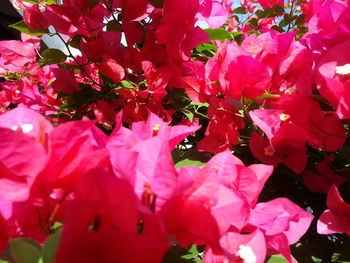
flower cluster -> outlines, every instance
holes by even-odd
[[[302,237],[308,230],[316,215],[318,234],[350,233],[350,205],[343,200],[338,189],[345,189],[350,161],[347,157],[350,110],[350,1],[326,0],[289,1],[275,0],[241,0],[240,6],[230,0],[64,0],[60,4],[53,0],[14,0],[13,5],[23,11],[23,21],[10,26],[22,31],[22,40],[0,41],[0,157],[0,253],[0,257],[11,262],[35,262],[20,258],[24,250],[45,262],[174,262],[181,256],[192,262],[222,263],[226,262],[262,263],[272,255],[280,254],[290,263],[295,262],[290,246],[297,243],[303,247]],[[293,180],[294,187],[320,199],[298,201],[294,192],[277,195],[268,183],[283,175]],[[63,48],[46,48],[41,45],[42,35],[56,40]]]

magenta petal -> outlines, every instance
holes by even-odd
[[[350,218],[338,216],[334,214],[329,210],[327,210],[322,213],[317,223],[317,232],[320,234],[330,234],[342,232],[346,233],[350,236]]]

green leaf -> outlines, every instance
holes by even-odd
[[[88,5],[90,9],[91,9],[96,6],[99,2],[99,0],[86,0],[88,1]]]
[[[206,163],[203,162],[199,160],[184,159],[184,160],[179,161],[175,166],[176,168],[180,168],[186,166],[196,166],[201,168],[205,166]]]
[[[258,19],[254,18],[252,18],[246,23],[253,28],[257,28],[258,26]]]
[[[148,2],[152,4],[154,7],[158,8],[162,8],[164,5],[164,0],[148,0]]]
[[[268,8],[264,10],[257,10],[255,13],[258,18],[265,18],[274,17],[275,15],[272,8]]]
[[[284,33],[285,31],[282,27],[275,25],[274,25],[270,28],[281,33]]]
[[[288,263],[288,261],[280,254],[276,255],[273,255],[268,259],[266,263]],[[295,261],[297,263],[297,262],[294,257],[292,257]]]
[[[121,24],[120,24],[114,20],[112,20],[108,22],[107,26],[106,30],[107,28],[107,31],[117,31],[122,32]]]
[[[230,39],[231,37],[230,33],[225,30],[226,29],[219,28],[217,29],[204,29],[204,31],[208,34],[212,41],[213,40],[223,40]]]
[[[311,257],[313,261],[313,262],[317,263],[321,263],[322,261],[323,260],[314,256],[311,256]]]
[[[75,48],[80,50],[80,43],[81,39],[85,36],[79,34],[77,35],[76,35],[67,43],[71,46]]]
[[[57,64],[61,63],[65,61],[67,57],[61,50],[57,49],[47,49],[40,53],[39,64],[40,68],[41,67],[52,64]]]
[[[300,15],[296,18],[295,23],[297,25],[304,24],[305,22],[305,16],[306,15],[302,14]]]
[[[192,121],[194,117],[194,113],[186,109],[184,109],[180,111],[185,115],[186,115],[187,118],[191,121]]]
[[[187,249],[182,247],[176,246],[171,246],[168,251],[164,257],[162,261],[162,263],[187,263],[200,262],[202,261],[193,260],[184,258],[183,255],[186,255],[184,254],[188,253]]]
[[[214,45],[209,43],[206,43],[199,45],[195,48],[200,52],[202,52],[208,50],[212,51],[216,51],[217,49],[218,48]]]
[[[45,243],[42,250],[42,254],[43,262],[46,263],[54,263],[55,259],[55,257],[58,247],[60,239],[61,231],[59,230],[53,234],[49,236],[45,242]]]
[[[40,263],[41,248],[40,244],[35,241],[31,239],[23,238],[16,238],[14,239],[10,239],[10,248],[11,254],[15,262],[16,263]]]
[[[197,245],[192,245],[188,251],[188,254],[181,256],[181,258],[186,259],[195,260],[196,263],[198,259],[199,262],[201,262],[200,254],[201,254],[198,250]]]
[[[46,30],[34,30],[29,27],[25,24],[23,20],[11,25],[8,26],[11,28],[13,28],[19,31],[29,35],[35,36],[39,36],[49,32]]]
[[[186,166],[193,166],[204,167],[206,163],[210,160],[211,156],[208,152],[200,152],[194,147],[185,152],[181,157],[181,161],[177,162],[175,166],[176,168],[180,168]]]
[[[241,6],[236,8],[232,11],[234,14],[247,14],[247,9],[245,7]]]
[[[274,7],[273,5],[273,10],[275,14],[279,15],[284,13],[284,8],[283,7],[279,5],[275,5]]]
[[[123,80],[119,82],[117,87],[113,90],[128,89],[136,89],[136,84],[135,84],[131,82],[126,80]]]
[[[45,5],[49,5],[56,4],[56,1],[54,0],[46,0],[45,3]]]
[[[39,4],[40,2],[40,0],[19,0],[22,2],[26,2],[34,4]]]

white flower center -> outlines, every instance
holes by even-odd
[[[350,64],[346,64],[342,66],[337,66],[335,69],[336,73],[340,75],[346,75],[350,74]]]
[[[20,126],[21,129],[23,133],[27,133],[33,130],[33,124],[24,124]],[[16,125],[11,128],[11,129],[15,131],[18,130],[19,127]]]
[[[256,263],[257,261],[257,259],[251,247],[246,246],[242,245],[240,245],[238,253],[240,257],[244,260],[245,263]]]

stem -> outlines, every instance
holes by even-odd
[[[292,1],[291,8],[291,10],[289,14],[290,16],[291,19],[294,13],[294,9],[293,11],[294,7],[294,1]],[[292,23],[291,21],[288,25],[287,31],[288,33],[291,28],[291,23]]]
[[[64,44],[66,48],[69,53],[69,57],[71,57],[77,64],[81,69],[82,71],[86,76],[88,78],[92,81],[93,84],[98,86],[102,88],[104,87],[98,83],[93,79],[92,78],[86,71],[84,67],[74,56],[70,50],[69,46],[65,41],[61,35],[57,32],[56,33],[56,34],[61,40]]]

